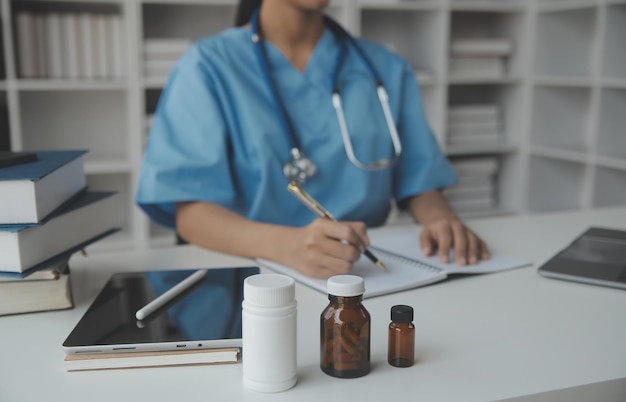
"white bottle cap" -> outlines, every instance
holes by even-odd
[[[335,296],[348,297],[362,295],[365,291],[365,287],[363,278],[353,275],[338,275],[329,278],[327,281],[327,289],[328,293]]]
[[[261,306],[274,307],[281,307],[290,305],[295,299],[295,281],[289,276],[277,274],[258,274],[247,277],[244,282],[244,300],[248,303]]]

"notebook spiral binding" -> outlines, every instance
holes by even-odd
[[[397,260],[407,264],[416,266],[427,270],[433,272],[438,273],[445,272],[445,270],[435,266],[410,258],[404,256],[396,253],[373,246],[370,246],[369,249],[376,251],[376,254],[384,255],[389,258]]]

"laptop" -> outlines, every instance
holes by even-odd
[[[246,277],[260,273],[258,267],[207,269],[205,275],[162,306],[140,320],[135,316],[138,311],[200,270],[173,270],[118,273],[111,277],[62,345],[67,354],[117,353],[147,351],[161,351],[241,347],[241,306],[243,299],[243,284]]]
[[[566,247],[538,268],[538,273],[546,277],[611,287],[626,289],[626,231],[622,230],[596,227],[591,227],[578,236]]]

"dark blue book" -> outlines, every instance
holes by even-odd
[[[64,261],[68,261],[72,255],[84,249],[88,246],[121,230],[120,228],[112,228],[98,235],[86,240],[75,246],[61,252],[60,253],[49,258],[40,263],[28,268],[21,272],[0,271],[0,278],[7,278],[20,279],[30,277],[34,274],[41,271],[53,269],[60,263]]]
[[[36,153],[32,152],[20,152],[0,151],[0,168],[3,168],[20,164],[25,163],[34,162],[38,160]]]
[[[0,225],[0,249],[2,253],[0,260],[0,271],[17,272],[24,272],[62,253],[77,247],[85,242],[113,229],[111,223],[116,213],[114,192],[94,192],[88,191],[71,204],[58,211],[38,225]]]
[[[84,155],[87,150],[60,150],[58,151],[36,151],[36,160],[0,168],[0,220],[0,224],[33,224],[41,221],[75,196],[87,186],[84,171]]]

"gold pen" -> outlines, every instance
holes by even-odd
[[[319,217],[326,218],[332,221],[336,221],[333,215],[312,197],[295,182],[291,181],[287,188],[291,193],[314,213]],[[387,270],[385,264],[366,248],[362,253],[383,271]]]

